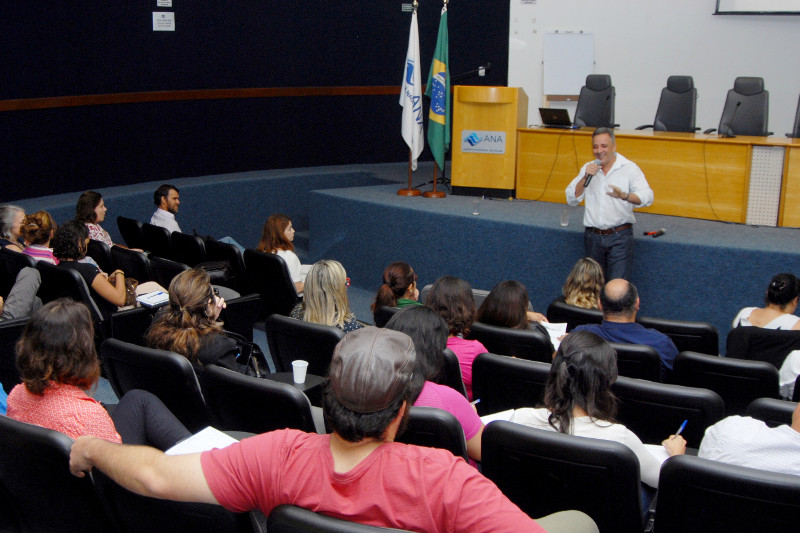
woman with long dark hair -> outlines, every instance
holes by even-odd
[[[486,324],[517,329],[528,329],[538,322],[548,322],[547,318],[540,313],[529,310],[529,297],[526,287],[520,282],[513,280],[507,280],[499,283],[493,288],[484,300],[477,312],[477,321]]]
[[[298,257],[295,253],[293,244],[295,233],[291,219],[285,214],[273,214],[267,220],[264,225],[261,238],[258,245],[257,250],[278,255],[284,259],[298,295],[304,292],[305,281],[310,265],[302,265]]]
[[[642,483],[657,489],[661,462],[645,448],[640,439],[623,425],[616,423],[617,400],[610,388],[617,377],[616,353],[609,343],[593,333],[578,330],[566,336],[557,350],[546,384],[543,408],[517,408],[510,420],[525,425],[558,432],[619,442],[629,447],[639,459]],[[661,442],[670,456],[685,453],[686,441],[680,436],[673,435]]]
[[[419,294],[417,283],[418,277],[409,264],[401,261],[397,261],[389,264],[383,272],[382,283],[376,294],[375,300],[370,308],[374,313],[378,306],[382,306],[402,308],[413,305],[422,305],[418,302]]]

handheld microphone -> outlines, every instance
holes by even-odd
[[[742,101],[738,101],[735,106],[730,119],[726,125],[725,123],[726,129],[725,133],[720,132],[722,138],[734,138],[737,136],[733,134],[732,125],[733,124],[738,110],[742,103]]]
[[[660,230],[648,232],[644,232],[643,235],[647,236],[651,236],[654,238],[656,238],[666,233],[666,229],[662,228]]]
[[[589,184],[591,180],[594,176],[594,174],[586,174],[584,184],[584,188],[588,187]],[[601,163],[599,159],[596,159],[594,162],[595,165],[600,166],[600,162]]]

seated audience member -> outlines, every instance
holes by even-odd
[[[443,365],[443,355],[448,335],[447,325],[443,318],[427,306],[413,306],[396,313],[384,327],[407,334],[413,341],[417,356],[414,380],[420,383],[421,389],[417,395],[412,395],[412,405],[440,408],[454,415],[461,425],[466,440],[468,456],[474,461],[481,461],[481,437],[484,426],[473,405],[459,392],[447,386],[436,383]]]
[[[25,217],[21,226],[21,233],[24,240],[27,244],[23,252],[38,261],[45,261],[52,264],[58,264],[58,260],[54,257],[50,243],[57,226],[50,214],[45,211],[39,211]]]
[[[163,184],[158,187],[154,193],[154,203],[157,208],[150,220],[150,224],[168,229],[171,233],[175,231],[181,231],[175,217],[179,209],[180,203],[179,191],[175,186],[168,184]]]
[[[127,294],[124,279],[124,274],[121,270],[117,270],[109,275],[103,274],[96,265],[80,262],[86,255],[89,240],[87,227],[82,223],[72,220],[65,223],[57,229],[52,240],[53,250],[55,256],[59,261],[58,267],[76,270],[85,281],[90,290],[90,294],[104,316],[109,316],[119,308],[125,305]],[[109,283],[110,278],[115,280],[115,284]]]
[[[30,316],[43,305],[41,301],[36,295],[41,283],[41,276],[37,269],[29,267],[24,267],[19,272],[6,300],[0,297],[0,320],[10,320]]]
[[[599,309],[599,302],[600,294],[605,283],[603,272],[601,266],[593,258],[585,257],[578,260],[572,269],[563,287],[562,291],[566,304],[587,309]]]
[[[535,522],[505,497],[496,486],[463,461],[444,450],[394,443],[395,436],[402,432],[411,392],[415,360],[414,344],[406,335],[392,330],[370,327],[348,334],[335,348],[323,397],[324,415],[333,432],[323,435],[284,429],[253,437],[227,447],[197,454],[169,456],[152,449],[114,445],[99,439],[79,438],[72,447],[70,471],[79,477],[96,467],[130,490],[158,498],[219,504],[236,513],[257,509],[267,515],[279,504],[292,504],[339,519],[411,531],[582,532],[597,531],[596,525],[585,514],[572,511],[559,513]]]
[[[418,277],[408,263],[399,261],[391,263],[387,266],[383,273],[382,284],[378,290],[374,301],[370,308],[374,313],[379,306],[403,308],[408,306],[423,305],[418,301],[419,293],[417,282]]]
[[[21,239],[21,226],[25,216],[24,210],[20,207],[13,205],[7,204],[0,206],[0,246],[4,247],[17,252],[22,252],[24,248],[24,244]]]
[[[344,267],[336,260],[321,260],[313,265],[308,273],[304,287],[303,301],[297,304],[289,315],[293,318],[325,325],[337,327],[346,333],[363,327],[350,310],[347,288],[349,284]]]
[[[478,309],[476,321],[486,324],[517,329],[527,329],[535,327],[535,323],[548,322],[547,318],[540,313],[529,310],[530,303],[527,289],[522,283],[512,280],[506,280],[495,285]]]
[[[647,345],[653,347],[658,353],[661,359],[661,375],[663,381],[671,374],[678,351],[674,343],[668,336],[653,329],[646,328],[635,322],[640,302],[636,287],[625,279],[615,279],[608,282],[602,290],[600,303],[603,314],[603,320],[601,324],[586,324],[576,327],[574,331],[590,331],[610,342]]]
[[[464,339],[475,319],[476,311],[474,299],[470,283],[453,276],[445,276],[436,280],[426,298],[426,305],[441,315],[445,320],[449,329],[449,335],[446,346],[455,353],[459,360],[463,380],[470,400],[472,400],[472,363],[477,355],[488,351],[479,341]]]
[[[544,396],[544,408],[521,408],[516,410],[510,420],[532,427],[564,433],[619,442],[630,448],[636,455],[639,461],[642,482],[652,488],[657,489],[661,465],[661,461],[648,451],[638,437],[623,425],[614,422],[618,403],[610,388],[617,378],[616,352],[606,341],[591,332],[573,332],[565,337],[556,354],[547,381]],[[680,435],[667,438],[662,443],[671,456],[685,453],[686,441]]]
[[[247,374],[247,369],[236,361],[239,350],[236,340],[226,335],[221,323],[217,320],[222,309],[226,306],[225,300],[214,293],[208,273],[198,267],[178,274],[171,282],[169,288],[169,305],[160,312],[146,334],[147,343],[150,347],[174,352],[182,355],[190,361],[199,374],[205,366],[214,365]]]
[[[279,214],[273,214],[267,220],[263,228],[262,235],[258,245],[257,250],[267,253],[275,254],[284,259],[298,295],[303,293],[305,281],[310,265],[302,265],[298,257],[295,253],[293,244],[295,233],[291,220],[287,215]]]
[[[792,415],[792,425],[783,425],[773,428],[768,427],[765,422],[748,417],[736,416],[728,417],[707,428],[698,453],[699,457],[735,465],[795,475],[800,475],[800,403],[798,403]]]
[[[794,314],[798,306],[798,298],[800,294],[800,280],[791,273],[782,273],[773,277],[766,291],[764,308],[748,307],[741,310],[733,320],[732,327],[745,326],[752,326],[777,330],[800,330],[800,317]],[[785,398],[792,398],[796,379],[800,373],[800,350],[793,350],[788,353],[779,369],[779,381],[781,389],[781,396]]]
[[[75,220],[85,224],[89,231],[90,239],[102,242],[111,247],[116,245],[112,240],[108,232],[100,225],[106,219],[107,210],[102,195],[94,191],[86,191],[80,196],[76,205],[76,215]]]
[[[99,360],[95,349],[93,324],[87,306],[67,299],[59,299],[45,305],[31,317],[16,348],[17,362],[23,383],[16,385],[8,396],[8,416],[13,419],[59,431],[74,439],[84,435],[96,437],[117,443],[148,444],[165,450],[191,435],[157,397],[145,391],[133,390],[123,395],[111,416],[100,403],[83,392],[94,387],[100,374]]]

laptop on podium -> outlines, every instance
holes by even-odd
[[[567,129],[578,129],[579,127],[574,125],[570,119],[568,111],[566,109],[552,108],[541,108],[540,106],[539,110],[542,121],[544,127]]]

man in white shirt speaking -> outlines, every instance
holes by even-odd
[[[633,233],[632,224],[636,221],[632,211],[636,207],[647,207],[653,203],[654,194],[640,168],[634,163],[616,152],[614,129],[602,127],[596,129],[592,135],[593,154],[597,160],[585,164],[566,189],[567,204],[575,206],[585,200],[584,220],[585,232],[584,237],[585,255],[594,259],[602,266],[606,280],[619,278],[630,280],[633,262]]]

